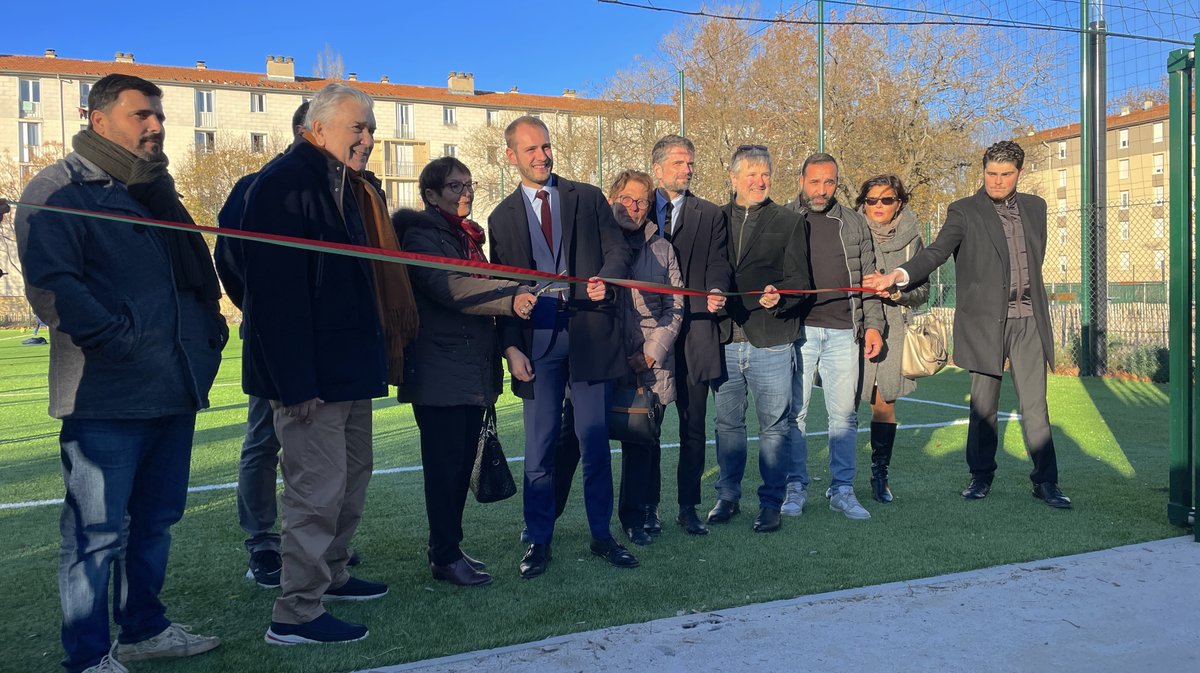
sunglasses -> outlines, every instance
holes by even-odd
[[[890,206],[900,202],[900,199],[896,197],[868,197],[863,199],[867,205],[874,206],[880,203],[886,206]]]
[[[757,144],[748,144],[744,145],[737,146],[736,153],[743,153],[749,151],[768,151],[768,149],[765,145]]]

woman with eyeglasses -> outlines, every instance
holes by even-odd
[[[881,353],[873,359],[864,359],[862,389],[872,407],[872,420],[870,430],[872,495],[876,501],[887,504],[894,499],[887,480],[896,432],[895,399],[913,393],[917,383],[902,376],[901,369],[905,332],[905,315],[929,299],[929,284],[925,282],[916,287],[895,293],[883,299],[886,322],[884,333],[885,345]],[[880,175],[864,182],[856,199],[857,208],[863,213],[872,232],[878,269],[895,269],[923,248],[916,216],[905,207],[909,201],[909,194],[900,179],[893,175]]]
[[[460,547],[463,537],[462,518],[485,409],[496,402],[501,388],[502,374],[493,315],[529,318],[536,298],[516,282],[486,278],[464,273],[409,267],[421,323],[416,340],[406,350],[404,381],[399,388],[398,401],[411,403],[419,430],[429,537],[428,558],[433,578],[461,586],[485,585],[492,581],[483,563],[468,556]],[[425,211],[399,210],[392,218],[405,251],[465,260],[483,261],[484,230],[470,218],[476,187],[468,167],[452,156],[432,160],[420,173],[418,184]]]

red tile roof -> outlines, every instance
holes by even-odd
[[[0,54],[0,72],[37,75],[57,75],[99,78],[112,73],[130,74],[154,81],[219,86],[249,87],[301,92],[318,90],[330,82],[326,79],[298,76],[292,81],[269,80],[266,74],[223,70],[144,64]],[[472,94],[452,93],[446,88],[414,85],[342,80],[375,98],[389,98],[426,102],[450,103],[517,110],[557,110],[573,112],[601,112],[614,105],[643,113],[647,108],[661,116],[671,116],[675,109],[666,105],[651,106],[583,98],[558,97],[516,93],[477,91]]]
[[[1109,130],[1124,128],[1153,121],[1167,120],[1169,113],[1169,106],[1165,104],[1157,104],[1148,109],[1141,108],[1132,110],[1127,114],[1111,114],[1107,116],[1107,126]],[[1026,137],[1037,142],[1062,140],[1079,137],[1081,124],[1075,123],[1068,125],[1038,131]]]

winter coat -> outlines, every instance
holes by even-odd
[[[626,357],[648,356],[655,361],[654,367],[638,376],[638,383],[653,390],[663,406],[672,402],[676,399],[674,376],[675,343],[679,335],[683,321],[684,296],[621,289],[619,300],[622,310]],[[641,227],[625,234],[633,255],[629,280],[665,284],[683,288],[683,279],[672,244],[657,234],[657,226],[648,220]]]

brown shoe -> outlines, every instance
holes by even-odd
[[[490,584],[493,577],[487,573],[477,571],[464,558],[460,559],[448,565],[441,566],[431,563],[430,568],[434,579],[448,582],[457,586],[480,586]]]

